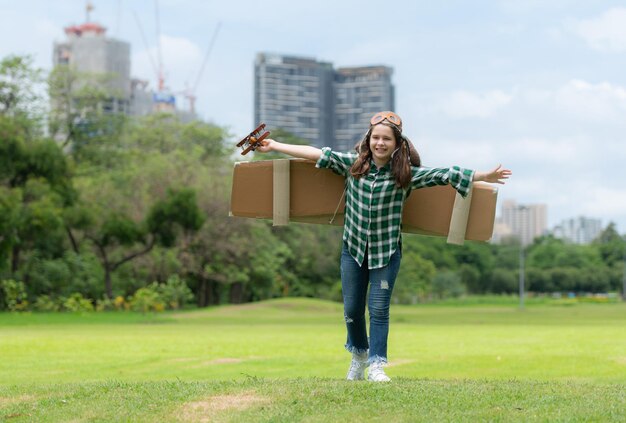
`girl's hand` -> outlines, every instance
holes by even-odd
[[[275,142],[273,139],[267,138],[263,140],[262,140],[260,144],[256,149],[255,151],[262,152],[260,153],[265,153],[273,151],[273,147]]]
[[[512,171],[507,169],[503,169],[501,165],[498,165],[496,168],[488,172],[475,172],[473,180],[476,181],[482,181],[492,183],[504,184],[506,179],[507,179],[512,175]]]

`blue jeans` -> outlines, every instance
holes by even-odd
[[[401,257],[401,250],[400,246],[392,256],[387,266],[376,269],[368,269],[367,254],[362,266],[359,266],[355,259],[351,256],[344,242],[341,258],[341,272],[344,313],[347,329],[347,341],[345,347],[349,352],[362,353],[369,351],[369,363],[387,363],[387,344],[389,329],[389,308],[393,288],[400,265]],[[366,299],[370,317],[370,337],[368,342],[365,317]],[[367,301],[368,287],[370,287],[369,298]]]

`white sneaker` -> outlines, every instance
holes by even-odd
[[[368,374],[368,379],[369,381],[378,382],[390,382],[391,380],[385,373],[381,364],[373,364],[370,368]]]
[[[355,353],[353,356],[349,370],[346,379],[352,381],[359,380],[363,380],[365,379],[364,375],[365,371],[369,364],[367,360],[367,355],[364,360],[359,358]]]

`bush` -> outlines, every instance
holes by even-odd
[[[26,290],[23,282],[10,279],[0,281],[0,291],[2,291],[4,299],[4,304],[0,304],[2,306],[10,311],[24,311],[28,309],[28,304]]]
[[[491,275],[491,292],[498,294],[515,293],[518,289],[518,281],[514,272],[510,270],[501,268],[495,268]]]
[[[41,312],[58,312],[61,306],[58,301],[56,301],[48,295],[40,295],[36,300],[33,305],[33,310]]]
[[[122,296],[118,296],[112,300],[107,297],[103,297],[102,299],[97,302],[96,311],[125,311],[130,309],[130,304]]]
[[[436,273],[436,269],[433,262],[422,257],[417,253],[408,252],[403,253],[403,259],[401,263],[400,270],[394,287],[392,300],[394,303],[409,304],[415,304],[421,299],[425,299],[432,291],[432,280]]]
[[[462,283],[467,289],[469,291],[474,294],[479,294],[484,293],[488,290],[481,278],[480,271],[475,267],[469,264],[464,263],[459,266],[458,273]]]
[[[93,305],[90,299],[85,298],[79,293],[73,293],[67,298],[63,301],[63,310],[71,312],[89,312],[94,311]]]
[[[528,291],[539,292],[551,292],[555,291],[551,278],[551,274],[549,270],[540,269],[531,267],[525,270],[525,281]]]
[[[130,300],[130,308],[135,311],[140,311],[144,313],[151,311],[159,312],[165,309],[164,303],[159,292],[158,284],[154,283],[146,287],[141,288],[137,290]]]
[[[91,298],[98,298],[103,294],[104,289],[102,269],[95,255],[87,253],[83,253],[79,255],[72,252],[66,252],[62,257],[51,259],[42,258],[37,255],[31,256],[22,270],[22,279],[29,277],[28,292],[31,297],[37,297],[41,295],[49,295],[54,297],[69,296],[73,293],[80,292],[85,296]]]
[[[450,297],[455,298],[462,296],[466,291],[460,277],[456,272],[450,271],[444,271],[442,272],[438,272],[433,279],[432,286],[433,294],[437,296],[441,299],[450,298]]]
[[[181,279],[178,275],[171,275],[165,284],[159,285],[157,289],[162,301],[163,301],[169,309],[178,309],[182,307],[193,300],[193,293],[187,285],[185,281]]]

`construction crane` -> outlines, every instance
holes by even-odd
[[[207,62],[209,58],[212,51],[213,47],[221,26],[221,22],[218,22],[205,54],[197,76],[194,85],[190,87],[186,87],[186,89],[180,92],[187,100],[189,105],[189,109],[192,114],[195,114],[195,102],[197,98],[195,94],[202,77]]]
[[[135,11],[133,13],[152,67],[157,77],[157,87],[158,91],[153,95],[154,102],[157,110],[164,111],[171,111],[175,110],[175,95],[183,95],[187,101],[190,113],[195,115],[195,103],[197,98],[196,93],[208,60],[212,51],[221,26],[221,22],[218,23],[209,44],[204,56],[198,73],[193,86],[186,86],[185,89],[175,92],[170,92],[166,86],[165,81],[161,42],[159,5],[158,0],[154,0],[157,43],[157,58],[156,63],[150,52],[144,31],[138,16]]]

